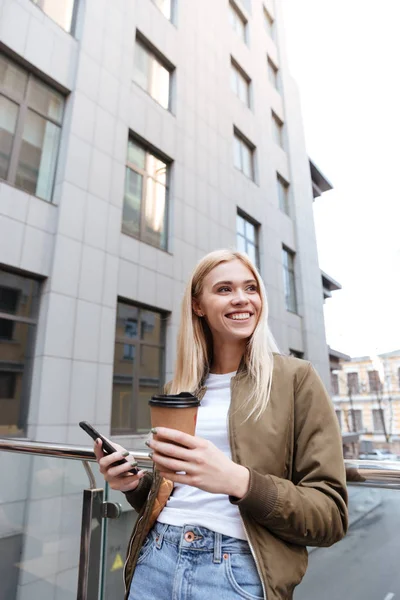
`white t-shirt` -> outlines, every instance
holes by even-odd
[[[222,534],[240,539],[246,540],[246,535],[238,507],[230,503],[227,495],[210,493],[191,486],[175,483],[173,493],[158,518],[159,522],[176,526],[193,525],[201,526]],[[237,372],[225,374],[209,374],[205,384],[207,390],[201,402],[199,409],[196,430],[196,436],[209,440],[231,459],[231,454],[228,436],[228,425],[227,420],[231,397],[230,386],[231,379]]]

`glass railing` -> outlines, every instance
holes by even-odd
[[[126,502],[123,495],[108,490],[100,473],[91,448],[87,448],[11,440],[0,440],[0,600],[98,600],[109,598],[123,597],[123,592],[117,593],[119,589],[123,590],[121,566],[124,560],[127,537],[132,529],[136,516],[133,510]],[[108,531],[107,522],[116,519],[116,525]],[[141,465],[151,462],[143,456],[138,456]]]
[[[400,598],[399,558],[400,552],[400,491],[387,489],[370,489],[349,487],[350,499],[349,505],[350,525],[348,533],[344,539],[330,548],[314,548],[309,554],[309,566],[303,581],[294,594],[295,600],[316,600],[322,598],[326,600],[396,600]]]
[[[87,448],[0,439],[0,600],[113,600],[124,597],[122,574],[128,540],[137,515],[123,495],[108,488],[98,470],[91,448]],[[398,576],[398,566],[400,519],[400,462],[346,461],[349,484],[350,529],[345,539],[331,548],[310,549],[309,568],[303,582],[295,591],[296,600],[336,599],[367,600],[400,598],[400,580]],[[134,453],[140,465],[149,468],[150,462],[145,453]]]

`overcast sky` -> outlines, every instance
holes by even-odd
[[[400,348],[400,197],[398,180],[400,175],[400,0],[274,0],[284,5],[286,41],[290,70],[300,89],[307,150],[310,156],[335,188],[314,202],[314,210],[320,267],[340,283],[344,289],[333,293],[333,298],[326,302],[325,313],[327,341],[335,349],[356,356],[385,352]]]

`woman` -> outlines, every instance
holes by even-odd
[[[226,250],[209,253],[198,263],[184,295],[175,374],[167,393],[190,391],[202,398],[195,437],[167,428],[156,429],[163,441],[154,438],[148,443],[157,472],[127,475],[131,464],[113,467],[115,456],[103,456],[100,441],[95,448],[101,471],[112,488],[123,491],[131,505],[140,513],[129,546],[124,575],[128,600],[190,600],[247,598],[275,600],[292,598],[294,588],[301,581],[307,566],[307,546],[328,546],[343,538],[347,528],[347,498],[340,431],[327,391],[310,363],[279,354],[267,324],[268,306],[263,283],[256,269],[246,255]]]

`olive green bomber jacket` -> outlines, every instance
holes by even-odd
[[[231,380],[231,402],[228,421],[232,460],[249,468],[250,478],[248,493],[241,499],[229,498],[239,508],[251,548],[264,587],[264,596],[270,600],[292,599],[294,587],[301,581],[307,566],[307,546],[328,546],[340,540],[346,533],[348,524],[346,479],[339,426],[331,401],[317,373],[309,362],[275,353],[270,401],[261,419],[247,418],[242,402],[249,396],[252,384],[245,371],[241,371]],[[148,473],[133,492],[127,493],[127,499],[139,514],[129,546],[124,573],[126,589],[129,589],[137,559],[146,534],[161,482],[157,474]]]

